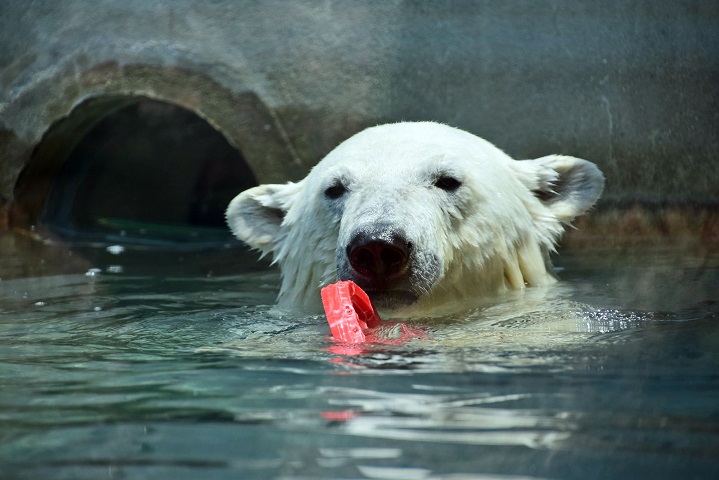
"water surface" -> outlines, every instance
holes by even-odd
[[[563,281],[554,287],[505,296],[503,303],[422,324],[432,338],[396,346],[375,344],[354,355],[344,355],[327,337],[328,329],[323,317],[302,315],[273,307],[278,274],[236,247],[215,253],[37,245],[36,241],[5,233],[0,246],[0,478],[98,479],[353,478],[387,479],[542,478],[717,478],[719,465],[719,254],[674,248],[563,252],[555,261]]]

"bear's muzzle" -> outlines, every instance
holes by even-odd
[[[376,224],[364,225],[356,230],[350,237],[347,246],[338,250],[338,276],[340,280],[352,280],[364,290],[379,308],[395,308],[415,303],[422,293],[426,293],[432,287],[423,283],[427,277],[417,273],[425,270],[417,261],[419,257],[413,244],[402,230],[391,224]]]
[[[352,268],[358,275],[376,283],[391,283],[396,280],[400,280],[407,275],[409,256],[413,244],[391,231],[383,232],[377,233],[361,233],[355,236],[347,248],[347,257]]]

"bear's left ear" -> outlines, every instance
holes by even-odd
[[[587,211],[598,199],[604,189],[604,176],[596,165],[588,161],[573,157],[557,155],[550,155],[539,159],[518,161],[512,162],[512,166],[515,170],[519,178],[558,220],[564,223],[569,223],[577,216]]]
[[[235,197],[230,203],[226,212],[226,219],[228,225],[235,236],[249,245],[260,250],[265,254],[272,251],[278,237],[282,223],[287,212],[292,205],[296,193],[300,187],[301,183],[273,184],[265,184],[244,191]]]

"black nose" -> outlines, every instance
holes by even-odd
[[[392,280],[403,276],[407,273],[411,244],[405,240],[403,235],[391,230],[379,229],[369,232],[362,232],[355,236],[347,247],[347,253],[350,264],[357,274],[370,280]]]

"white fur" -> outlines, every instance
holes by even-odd
[[[300,182],[281,185],[261,185],[241,193],[230,204],[227,211],[228,224],[238,238],[268,254],[279,264],[283,278],[278,303],[311,311],[321,309],[319,288],[338,280],[338,272],[344,271],[343,254],[352,233],[380,223],[401,227],[414,247],[416,276],[421,294],[415,304],[403,307],[401,314],[426,314],[433,310],[460,310],[482,298],[507,290],[554,283],[547,258],[568,223],[592,206],[603,190],[603,176],[593,163],[571,157],[554,155],[532,160],[516,161],[488,142],[469,133],[435,122],[384,124],[356,134],[335,148]],[[435,186],[435,179],[446,174],[461,180],[461,187],[451,193]],[[324,191],[340,182],[348,191],[340,199],[329,199]]]

